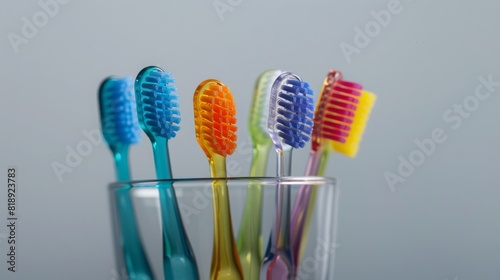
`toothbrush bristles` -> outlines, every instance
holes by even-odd
[[[312,91],[309,87],[308,83],[298,80],[289,79],[281,87],[278,95],[277,106],[278,104],[276,123],[277,134],[282,140],[286,144],[294,148],[302,148],[310,139],[313,123],[313,106]]]
[[[138,105],[139,119],[144,129],[152,133],[156,136],[168,139],[174,138],[180,129],[180,113],[177,92],[176,94],[175,80],[169,72],[165,72],[161,69],[157,67],[145,67],[139,74],[136,80],[136,92]]]
[[[340,143],[345,143],[352,129],[353,119],[354,119],[361,95],[362,87],[360,84],[343,80],[340,76],[334,79],[328,76],[326,79],[327,84],[324,86],[320,101],[316,110],[314,125],[323,139],[328,139]],[[317,142],[312,144],[317,148]]]
[[[103,82],[99,92],[99,100],[101,111],[101,120],[103,135],[108,144],[113,145],[128,145],[138,143],[141,136],[140,128],[137,119],[136,107],[131,78],[127,77],[125,78],[108,78]]]
[[[232,154],[236,147],[236,142],[237,138],[236,133],[237,129],[236,124],[236,108],[234,103],[234,99],[230,92],[228,87],[216,82],[213,81],[200,84],[199,89],[197,89],[198,101],[195,101],[195,122],[197,131],[197,135],[204,147],[217,154],[224,156]]]

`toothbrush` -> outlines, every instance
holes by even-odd
[[[134,91],[131,78],[119,78],[111,77],[106,79],[101,83],[98,94],[100,117],[103,136],[109,147],[113,155],[115,165],[117,181],[126,181],[130,180],[130,175],[128,157],[129,146],[138,143],[141,137],[141,133],[137,119]],[[132,201],[129,194],[130,188],[116,190],[116,200],[121,239],[120,241],[127,271],[131,279],[153,280],[154,278],[143,249],[135,220]]]
[[[290,72],[284,72],[277,77],[272,86],[270,100],[268,124],[268,131],[276,150],[278,156],[277,165],[277,177],[290,176],[291,172],[291,160],[292,148],[302,148],[309,141],[313,123],[313,106],[312,91],[307,83],[302,81],[300,77]],[[262,264],[260,279],[277,280],[294,278],[293,264],[294,262],[290,245],[290,186],[279,184],[276,187],[276,212],[275,221],[271,230],[270,242]]]
[[[255,87],[249,122],[249,129],[253,144],[253,155],[250,174],[251,177],[261,177],[265,175],[269,151],[272,145],[272,141],[268,133],[267,126],[269,110],[270,93],[272,84],[282,71],[279,70],[267,70],[258,77]],[[261,235],[262,203],[262,186],[257,183],[250,183],[248,187],[246,203],[242,221],[237,240],[237,246],[244,274],[244,278],[250,280],[258,280],[260,271],[261,259],[262,254],[261,249],[262,240]]]
[[[232,154],[236,147],[236,111],[234,99],[228,87],[216,79],[208,79],[199,84],[193,96],[195,129],[197,141],[208,158],[212,178],[217,178],[212,183],[214,226],[213,249],[210,276],[210,280],[233,280],[244,279],[240,262],[234,239],[233,233],[228,189],[226,181],[226,156]]]
[[[340,153],[350,157],[355,157],[357,153],[362,136],[372,108],[376,100],[376,96],[371,92],[363,90],[357,107],[349,135],[344,143],[336,141],[332,141],[333,150],[338,153]],[[330,232],[330,234],[326,235],[323,241],[334,249],[336,233],[336,224],[331,223],[337,221],[336,215],[337,215],[338,200],[339,192],[332,188],[327,191],[333,192],[334,198],[334,202],[329,204],[324,200],[319,200],[318,209],[325,209],[325,211],[319,211],[317,217],[316,215],[318,221],[327,221],[323,223],[316,223],[317,232]],[[326,266],[322,266],[322,274],[331,279],[334,274],[334,253],[332,250],[331,253],[330,265]],[[309,213],[313,213],[314,203],[309,205]],[[304,250],[302,250],[299,256],[299,260],[303,258]],[[309,227],[310,222],[306,222],[306,226]]]
[[[329,154],[332,148],[339,152],[352,157],[356,155],[360,139],[371,108],[372,102],[367,110],[364,96],[374,96],[364,92],[362,86],[356,83],[343,80],[342,75],[339,71],[331,70],[325,79],[315,113],[311,152],[306,169],[306,176],[323,175]],[[294,259],[297,260],[295,270],[299,265],[305,247],[307,238],[317,190],[312,186],[302,186],[297,196],[292,214],[292,234]],[[317,215],[330,215],[333,210],[326,210]],[[331,221],[332,217],[320,218],[321,221]],[[330,209],[331,205],[327,205],[319,209]],[[336,144],[340,145],[335,149]]]
[[[325,78],[315,112],[314,125],[313,129],[311,150],[305,174],[307,176],[323,175],[326,163],[331,147],[330,140],[336,140],[344,143],[350,131],[351,118],[361,95],[362,86],[354,83],[342,81],[342,75],[339,71],[331,70]],[[309,230],[310,217],[312,210],[308,211],[314,204],[316,188],[312,186],[303,186],[299,190],[292,213],[292,226],[293,254],[296,261],[295,271],[300,263],[300,251],[303,251],[305,244],[302,240],[307,240],[306,236]]]
[[[152,143],[156,174],[158,179],[172,179],[172,174],[169,160],[168,145],[168,140],[174,137],[179,129],[180,117],[178,98],[174,84],[175,80],[170,74],[155,66],[150,66],[141,70],[137,76],[135,82],[138,115],[140,125],[150,139]],[[161,208],[161,217],[163,232],[163,247],[164,273],[165,279],[199,279],[199,275],[195,257],[182,222],[174,187],[168,182],[163,182],[158,185]]]

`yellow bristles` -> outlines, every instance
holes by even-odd
[[[363,90],[356,109],[355,114],[352,125],[345,143],[340,143],[336,141],[332,141],[332,146],[335,151],[350,157],[355,157],[358,151],[359,146],[367,123],[373,106],[376,100],[376,94]]]

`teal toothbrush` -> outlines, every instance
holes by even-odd
[[[103,136],[109,147],[113,155],[116,171],[116,176],[118,181],[126,181],[130,180],[130,175],[128,157],[129,146],[138,143],[141,137],[141,133],[137,118],[135,99],[132,80],[131,78],[119,78],[111,77],[104,80],[101,84],[98,94],[101,124]],[[120,229],[120,241],[123,253],[126,268],[130,279],[152,280],[154,278],[143,249],[135,220],[133,205],[129,194],[130,188],[116,190],[116,201],[118,218]]]
[[[179,130],[180,114],[174,80],[170,73],[164,72],[160,67],[150,66],[141,70],[135,79],[135,86],[139,123],[152,142],[156,173],[158,179],[172,179],[168,148],[167,144],[168,140],[176,136],[176,132]],[[199,279],[199,275],[196,260],[183,225],[174,189],[171,183],[163,182],[158,185],[161,208],[161,217],[163,232],[164,271],[165,279],[176,279],[191,280]]]

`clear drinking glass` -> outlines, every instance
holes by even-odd
[[[154,279],[164,279],[163,270],[163,243],[162,238],[161,211],[158,188],[162,184],[167,184],[173,186],[185,229],[189,238],[193,252],[196,258],[200,279],[210,279],[210,271],[212,259],[214,217],[213,216],[212,187],[214,182],[226,181],[229,193],[232,226],[235,240],[243,219],[243,215],[247,200],[247,193],[249,188],[260,188],[262,192],[262,217],[260,231],[260,245],[261,253],[265,252],[271,228],[271,223],[275,214],[276,188],[277,184],[290,186],[291,192],[291,199],[290,208],[293,208],[299,189],[310,188],[314,191],[316,198],[310,209],[308,228],[308,234],[302,237],[303,253],[294,276],[290,277],[285,276],[281,279],[266,279],[271,280],[294,279],[329,280],[333,279],[337,214],[339,191],[336,179],[324,177],[236,177],[234,178],[213,178],[158,180],[149,180],[111,183],[109,187],[116,254],[117,271],[126,272],[120,228],[125,228],[120,224],[119,211],[124,211],[117,203],[117,198],[122,197],[124,192],[130,196],[132,203],[132,209],[128,209],[127,213],[134,213],[124,223],[131,221],[136,227],[150,267],[153,274]],[[125,279],[140,279],[132,275],[128,274]]]

